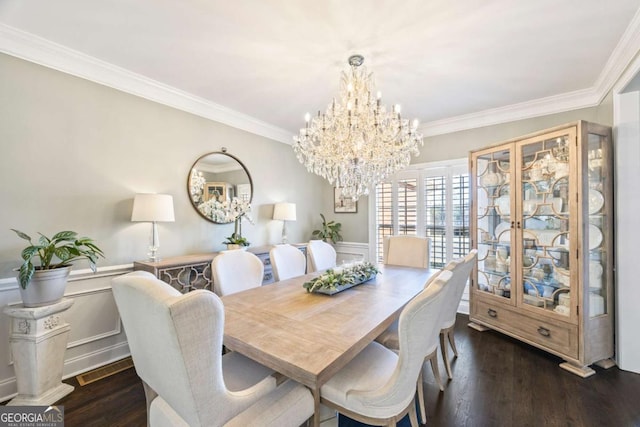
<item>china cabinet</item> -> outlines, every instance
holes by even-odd
[[[472,277],[470,326],[479,330],[494,329],[559,356],[566,361],[559,366],[585,378],[596,372],[588,366],[595,363],[606,368],[612,366],[613,346],[612,161],[610,128],[580,121],[522,137],[470,153],[471,189],[472,244],[479,252],[477,264]]]

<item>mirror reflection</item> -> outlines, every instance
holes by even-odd
[[[208,153],[202,156],[194,163],[189,174],[187,182],[189,197],[193,206],[203,218],[215,223],[226,223],[233,222],[220,213],[234,200],[249,203],[252,198],[252,182],[250,174],[242,162],[233,156],[223,151]]]

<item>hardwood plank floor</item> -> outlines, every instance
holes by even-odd
[[[640,375],[622,371],[615,367],[608,370],[596,368],[597,374],[585,380],[558,368],[561,359],[495,332],[478,332],[467,327],[468,316],[459,315],[456,327],[456,341],[460,356],[452,363],[454,379],[448,383],[444,392],[440,393],[429,369],[425,385],[425,394],[429,426],[470,426],[474,427],[525,426],[640,427]],[[108,426],[146,426],[144,391],[133,368],[112,376],[80,388],[74,379],[65,381],[76,386],[76,390],[58,403],[65,406],[65,427]]]

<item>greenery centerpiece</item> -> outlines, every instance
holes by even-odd
[[[81,259],[86,259],[92,271],[96,273],[96,263],[99,257],[104,257],[102,250],[96,246],[93,240],[87,237],[78,237],[78,233],[71,231],[62,231],[55,234],[50,238],[39,232],[40,237],[37,242],[33,242],[30,236],[16,229],[12,229],[19,237],[29,242],[28,246],[22,250],[21,255],[23,262],[19,269],[18,280],[20,284],[20,290],[24,305],[32,307],[54,303],[62,298],[72,262]],[[39,289],[28,289],[33,287],[43,288],[41,293]],[[39,260],[39,265],[34,264],[35,259]],[[47,286],[56,289],[46,289]],[[44,300],[39,300],[41,295]]]
[[[357,262],[359,263],[348,264],[342,267],[337,267],[327,270],[322,274],[303,284],[303,287],[309,292],[324,293],[330,295],[360,284],[372,279],[380,272],[374,265],[369,262]]]

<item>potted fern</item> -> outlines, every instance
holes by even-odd
[[[96,262],[99,257],[104,257],[104,253],[95,244],[92,239],[85,237],[78,238],[77,233],[72,231],[62,231],[57,233],[50,238],[40,233],[40,237],[35,244],[30,236],[16,229],[12,229],[19,237],[29,242],[28,246],[22,250],[21,255],[23,262],[19,269],[18,280],[20,285],[19,289],[25,307],[36,307],[53,304],[61,300],[64,294],[72,262],[81,259],[87,259],[92,270],[96,273]],[[39,258],[39,265],[34,264],[35,258]]]

